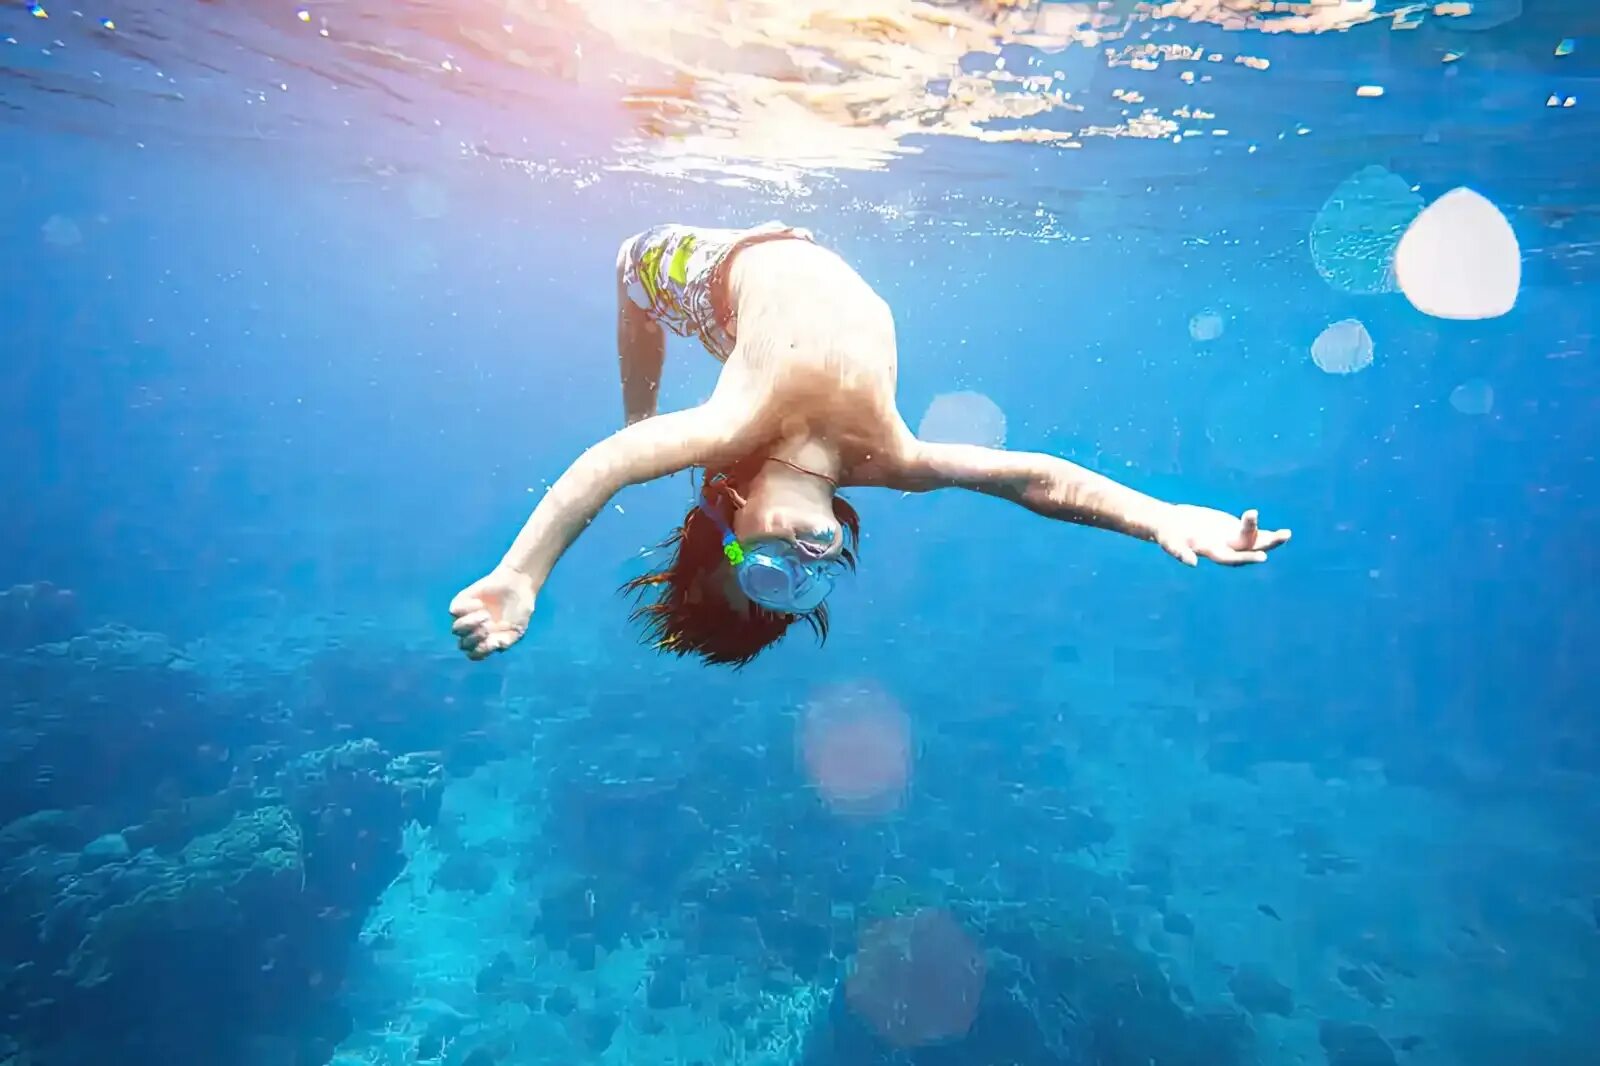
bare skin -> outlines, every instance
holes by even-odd
[[[735,253],[729,272],[730,331],[737,340],[711,397],[698,407],[657,415],[656,403],[665,343],[662,328],[619,291],[618,341],[626,426],[586,450],[545,494],[497,567],[454,597],[450,608],[461,649],[475,661],[510,647],[525,633],[541,588],[562,554],[620,489],[692,468],[725,468],[757,452],[781,461],[764,463],[748,484],[733,529],[745,544],[771,539],[806,545],[818,530],[831,534],[829,558],[843,551],[844,537],[832,512],[834,485],[883,487],[908,491],[960,488],[1008,499],[1046,517],[1103,528],[1158,544],[1172,557],[1192,567],[1202,558],[1230,567],[1258,563],[1291,538],[1290,530],[1262,530],[1254,509],[1239,516],[1208,508],[1162,502],[1053,455],[918,441],[896,408],[897,354],[891,309],[846,262],[826,248],[798,239],[755,244]],[[737,605],[742,599],[730,570],[720,591]]]

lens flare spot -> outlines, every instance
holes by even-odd
[[[1458,188],[1437,199],[1409,225],[1395,253],[1395,274],[1401,291],[1416,309],[1437,319],[1480,320],[1503,316],[1515,306],[1521,284],[1521,250],[1511,224],[1494,204],[1469,188]]]
[[[904,1049],[949,1041],[965,1035],[975,1019],[986,978],[985,956],[947,912],[929,908],[874,924],[863,933],[846,984],[846,999],[852,1010],[889,1044]]]
[[[859,688],[844,687],[827,690],[807,706],[800,724],[799,748],[807,778],[834,812],[850,817],[869,818],[888,814],[901,807],[910,777],[911,736],[909,719],[890,697],[873,687]]]
[[[1188,329],[1192,339],[1198,342],[1208,342],[1219,338],[1225,332],[1225,320],[1220,313],[1208,309],[1195,314],[1190,320]]]
[[[938,395],[929,405],[918,427],[918,437],[925,441],[937,443],[956,443],[998,447],[1005,443],[1007,428],[1006,417],[1000,407],[984,394],[972,391],[958,391]]]
[[[1423,200],[1403,178],[1380,166],[1370,165],[1347,178],[1334,190],[1317,214],[1308,239],[1314,266],[1327,283],[1338,291],[1359,294],[1379,294],[1397,291],[1392,269],[1395,251],[1406,230],[1423,208]]]
[[[1481,379],[1471,379],[1456,386],[1452,391],[1449,398],[1451,405],[1457,412],[1467,415],[1480,416],[1489,414],[1493,410],[1495,397],[1494,390],[1488,382]]]
[[[1312,358],[1317,367],[1328,374],[1344,375],[1361,371],[1372,364],[1374,357],[1374,343],[1365,326],[1359,320],[1347,319],[1330,325],[1316,338],[1311,349]]]
[[[45,243],[57,248],[67,248],[77,246],[83,242],[83,232],[78,223],[68,216],[56,214],[49,217],[41,228],[41,236]]]

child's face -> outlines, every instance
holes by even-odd
[[[734,514],[733,531],[742,544],[752,548],[763,541],[779,541],[792,545],[805,557],[826,560],[838,559],[844,548],[844,531],[831,507],[831,496],[826,497],[826,505],[814,495],[790,491],[787,486],[758,477],[752,483],[743,505]]]

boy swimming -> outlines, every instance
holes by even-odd
[[[623,586],[639,597],[634,616],[655,648],[713,663],[744,665],[802,620],[822,639],[828,628],[826,597],[839,578],[855,567],[860,517],[838,493],[843,486],[874,486],[915,492],[957,487],[1010,500],[1046,517],[1104,528],[1154,543],[1190,567],[1203,558],[1229,566],[1259,563],[1291,537],[1290,530],[1261,530],[1254,509],[1239,516],[1205,507],[1162,502],[1056,456],[917,440],[896,409],[897,355],[893,317],[887,304],[845,260],[817,243],[808,231],[774,222],[742,231],[662,224],[625,240],[617,257],[618,339],[625,426],[585,451],[544,495],[498,565],[455,597],[450,606],[460,647],[474,661],[507,649],[524,635],[542,586],[560,557],[620,489],[696,467],[705,472],[697,502],[663,546],[670,552],[666,565]],[[698,339],[723,367],[708,401],[682,411],[656,413],[667,330]]]

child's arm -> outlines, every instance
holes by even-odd
[[[961,488],[1009,500],[1046,517],[1103,528],[1151,541],[1166,509],[1170,506],[1061,458],[1039,453],[1015,452],[972,445],[938,444],[916,441],[909,449],[891,486],[907,491],[926,491],[942,488]]]
[[[709,403],[701,406],[648,418],[628,426],[587,449],[546,492],[504,556],[500,566],[531,578],[536,590],[545,580],[560,557],[617,491],[629,485],[642,483],[698,465],[714,465],[726,459],[747,423],[724,404]]]
[[[452,629],[465,653],[475,661],[510,647],[525,634],[540,589],[561,556],[612,497],[626,485],[648,481],[696,465],[719,466],[731,461],[739,447],[750,447],[746,437],[755,420],[740,414],[738,406],[715,398],[703,406],[637,421],[586,450],[542,497],[500,563],[488,574],[457,594],[451,603]]]
[[[1178,560],[1194,566],[1199,556],[1232,566],[1265,561],[1266,552],[1290,540],[1289,530],[1261,531],[1254,510],[1238,516],[1208,508],[1165,503],[1058,457],[1037,453],[1013,452],[977,446],[910,441],[888,483],[907,492],[955,486],[1013,501],[1043,516],[1111,530],[1156,543]]]

